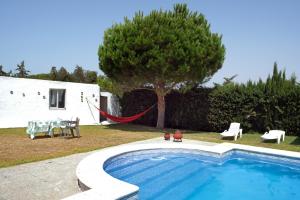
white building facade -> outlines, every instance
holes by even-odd
[[[88,84],[54,81],[6,77],[0,76],[0,128],[19,127],[27,127],[28,121],[35,120],[53,120],[57,119],[70,120],[75,120],[78,116],[80,119],[80,125],[91,125],[100,123],[100,115],[98,110],[91,105],[87,103],[86,98],[97,107],[100,108],[100,87],[96,84]],[[104,98],[107,98],[106,109],[110,114],[119,114],[119,107],[118,102],[113,102],[113,96],[109,93],[104,93]]]

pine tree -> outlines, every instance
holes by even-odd
[[[25,64],[23,60],[19,65],[18,64],[16,69],[14,69],[18,72],[15,74],[15,76],[20,78],[24,78],[28,77],[28,76],[30,72],[31,71],[26,70]]]
[[[125,18],[123,23],[115,24],[110,28],[105,31],[103,42],[100,46],[98,52],[100,69],[104,72],[107,77],[119,85],[123,89],[128,91],[138,88],[144,88],[151,89],[156,93],[158,110],[157,125],[158,128],[164,128],[165,116],[165,96],[175,89],[182,89],[182,91],[193,86],[201,84],[207,80],[222,67],[225,55],[225,48],[222,42],[222,36],[216,33],[211,32],[209,23],[201,13],[190,11],[186,4],[176,4],[172,10],[165,11],[161,10],[153,10],[148,15],[144,15],[143,12],[137,12],[132,19]]]
[[[51,69],[49,74],[50,80],[58,80],[58,72],[55,66],[54,65]]]
[[[7,74],[4,70],[3,72],[3,67],[4,66],[0,65],[0,76],[7,76]]]
[[[68,71],[63,67],[62,66],[58,72],[58,79],[56,80],[63,81],[69,81],[70,79],[70,77]]]
[[[226,77],[222,78],[224,79],[223,85],[226,85],[234,82],[232,81],[239,75],[236,74],[230,77]]]
[[[97,72],[93,71],[91,71],[87,70],[85,73],[85,82],[88,83],[97,83]]]
[[[74,82],[84,83],[85,81],[85,74],[83,68],[81,66],[77,65],[75,68],[75,69],[72,75],[72,78]]]

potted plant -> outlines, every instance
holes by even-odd
[[[183,138],[181,131],[177,130],[176,130],[173,136],[174,139],[172,140],[175,141],[182,142],[182,136]]]
[[[165,141],[166,140],[170,140],[171,136],[171,134],[169,133],[165,133],[164,136]]]

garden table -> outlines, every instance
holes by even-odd
[[[61,126],[63,120],[59,119],[55,120],[42,121],[38,120],[30,121],[28,123],[28,128],[27,126],[26,133],[31,137],[29,138],[34,139],[37,133],[45,133],[45,134],[50,136],[53,137],[53,129]]]

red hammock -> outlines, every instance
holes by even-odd
[[[119,117],[111,115],[106,112],[103,111],[98,108],[93,104],[92,104],[98,111],[99,109],[100,114],[109,119],[116,122],[123,123],[127,123],[135,120],[143,116],[144,115],[156,105],[156,104],[153,105],[148,108],[144,111],[133,116],[129,117]],[[89,104],[89,100],[86,98],[88,104]]]
[[[123,123],[127,123],[135,120],[141,117],[147,113],[148,111],[152,109],[155,104],[153,105],[144,111],[140,113],[133,116],[127,117],[119,117],[111,115],[103,111],[98,108],[97,109],[99,110],[100,114],[109,119],[116,122]]]

